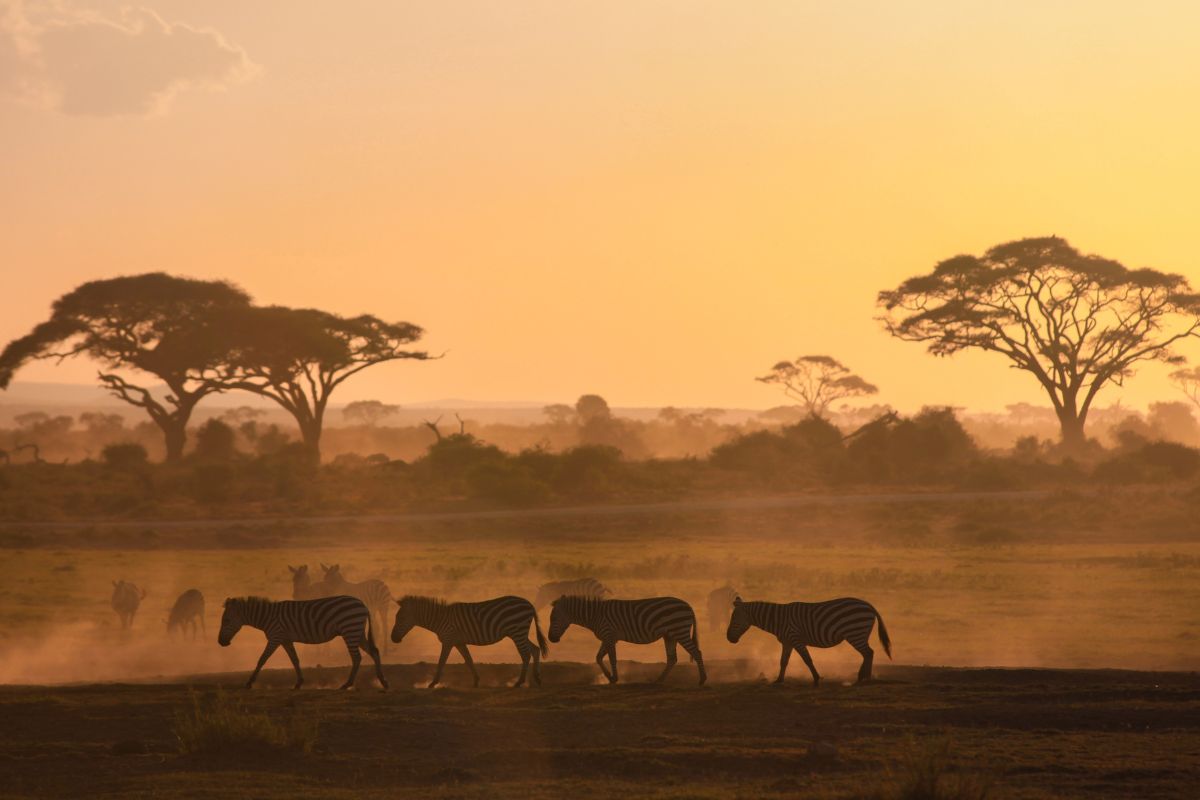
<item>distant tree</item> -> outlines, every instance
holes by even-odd
[[[544,415],[547,417],[549,424],[558,426],[570,424],[574,421],[575,413],[574,408],[569,405],[560,403],[545,406],[542,410]]]
[[[0,355],[0,388],[7,388],[17,370],[31,360],[87,355],[103,364],[106,371],[99,372],[99,379],[117,398],[145,410],[164,435],[167,461],[179,460],[184,450],[187,424],[196,405],[204,397],[224,387],[205,373],[223,357],[206,331],[209,317],[216,311],[249,306],[249,296],[229,283],[178,278],[161,272],[88,282],[54,301],[50,317],[26,336],[10,342]],[[167,386],[166,396],[160,396],[117,371],[131,370],[152,376]]]
[[[195,447],[192,455],[197,461],[216,462],[229,462],[236,456],[235,433],[233,428],[218,418],[210,418],[197,430],[195,438]]]
[[[1189,404],[1182,402],[1155,402],[1150,404],[1147,421],[1159,438],[1184,444],[1193,447],[1200,443],[1200,428]]]
[[[575,412],[581,422],[585,425],[592,421],[612,419],[611,410],[607,402],[603,397],[593,394],[587,394],[579,397],[575,405]]]
[[[398,413],[400,409],[399,405],[386,404],[377,400],[364,400],[349,403],[342,410],[343,417],[350,423],[374,427],[385,418]]]
[[[333,391],[350,377],[367,368],[385,362],[404,359],[428,360],[428,353],[407,348],[422,337],[423,329],[407,322],[388,323],[369,315],[348,318],[318,310],[275,306],[237,309],[217,321],[215,327],[229,354],[217,370],[221,384],[258,394],[276,402],[296,419],[304,446],[312,459],[319,460],[321,436],[326,409]]]
[[[1132,270],[1115,261],[1077,251],[1061,238],[1024,239],[993,247],[982,256],[960,255],[939,263],[931,273],[906,280],[896,289],[879,293],[878,301],[886,313],[881,320],[890,334],[903,340],[926,343],[930,353],[944,357],[970,348],[999,353],[1016,368],[1033,374],[1050,399],[1059,422],[1064,449],[1077,452],[1085,446],[1085,421],[1098,392],[1109,383],[1120,385],[1138,362],[1152,360],[1179,363],[1171,345],[1200,331],[1200,300],[1184,277],[1148,269]]]
[[[765,422],[787,425],[794,424],[804,419],[807,415],[803,410],[794,405],[788,405],[773,407],[759,413],[757,417]]]
[[[222,421],[234,427],[240,427],[247,423],[252,423],[261,418],[266,416],[268,412],[264,409],[250,406],[238,406],[224,411],[218,416]]]
[[[72,428],[74,421],[70,416],[62,415],[51,416],[43,412],[28,412],[16,415],[14,420],[22,431],[28,434],[41,437],[56,437],[66,433]]]
[[[84,412],[79,415],[79,422],[91,435],[102,436],[110,436],[121,433],[124,429],[124,418],[119,414],[111,414],[100,412]]]
[[[120,443],[106,446],[102,452],[102,459],[108,467],[118,470],[136,470],[146,465],[148,458],[146,450],[142,445],[134,443]]]
[[[806,355],[798,357],[795,361],[783,361],[776,363],[768,374],[757,378],[760,382],[781,386],[785,395],[797,401],[806,414],[824,417],[831,403],[840,400],[876,394],[878,388],[852,372],[838,360],[826,355]]]

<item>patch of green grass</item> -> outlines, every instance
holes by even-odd
[[[316,719],[302,717],[295,713],[285,723],[277,722],[267,714],[248,710],[242,702],[221,691],[206,695],[192,693],[190,708],[177,712],[173,730],[177,738],[179,751],[183,754],[234,754],[276,752],[310,753],[316,743],[318,724]]]

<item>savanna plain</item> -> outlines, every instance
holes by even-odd
[[[0,610],[0,794],[5,796],[282,797],[330,796],[531,797],[1184,797],[1194,790],[1200,769],[1200,546],[1192,492],[1157,488],[1088,492],[801,496],[771,501],[348,518],[5,526]],[[701,688],[685,655],[664,685],[653,684],[663,658],[662,645],[619,645],[623,682],[607,686],[593,662],[597,643],[588,632],[573,627],[544,662],[542,688],[508,689],[519,669],[512,642],[474,649],[483,680],[477,689],[455,654],[440,688],[427,690],[439,649],[433,635],[418,630],[384,653],[391,690],[380,692],[370,669],[361,670],[355,692],[336,692],[349,663],[341,644],[299,647],[307,686],[294,693],[286,655],[277,653],[253,691],[240,689],[262,648],[261,633],[245,628],[227,649],[214,639],[225,596],[291,597],[288,565],[338,563],[350,580],[384,579],[393,591],[471,601],[508,593],[531,597],[545,580],[596,575],[621,596],[677,595],[694,605],[710,681]],[[877,606],[891,634],[894,661],[888,661],[874,634],[875,680],[853,686],[859,658],[847,645],[811,652],[824,681],[815,689],[801,661],[793,658],[786,684],[775,686],[780,647],[770,635],[755,630],[732,646],[706,608],[707,593],[728,582],[746,599],[813,600],[856,595]],[[167,635],[163,619],[174,597],[195,586],[207,597],[206,632],[196,639]],[[121,631],[107,600],[116,579],[132,580],[148,592],[131,630]]]

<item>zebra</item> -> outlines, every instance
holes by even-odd
[[[307,600],[333,596],[339,593],[332,590],[328,584],[323,581],[314,583],[308,571],[308,565],[294,567],[289,565],[288,568],[292,575],[293,589],[293,600]]]
[[[398,643],[417,625],[437,634],[442,646],[436,673],[427,688],[434,688],[440,681],[445,663],[452,647],[460,652],[474,679],[474,686],[478,687],[480,680],[467,645],[491,645],[506,637],[512,639],[522,659],[522,670],[513,688],[524,685],[531,657],[533,661],[533,683],[541,686],[540,665],[541,658],[548,655],[548,646],[541,630],[537,612],[529,601],[515,596],[504,596],[481,602],[464,602],[450,603],[429,597],[409,595],[399,600],[391,636],[393,642]],[[537,647],[529,640],[529,626],[532,621],[536,633]]]
[[[265,663],[278,647],[282,646],[292,662],[296,675],[295,689],[302,688],[303,678],[294,643],[320,644],[339,636],[343,638],[352,661],[350,675],[340,689],[348,689],[354,684],[360,665],[360,646],[374,659],[378,680],[384,689],[388,689],[388,683],[383,673],[379,651],[375,644],[368,610],[359,599],[347,596],[338,596],[299,601],[274,601],[261,597],[226,598],[218,640],[222,647],[229,646],[233,638],[245,624],[263,631],[268,641],[246,685],[247,689],[251,688]]]
[[[613,592],[597,579],[588,577],[579,579],[553,582],[546,583],[539,587],[533,606],[537,609],[541,609],[557,598],[566,595],[589,597],[601,599],[607,596],[612,596]]]
[[[832,647],[844,641],[848,642],[864,657],[858,675],[859,683],[871,677],[874,653],[867,640],[877,619],[879,639],[890,660],[891,656],[890,640],[881,615],[871,604],[857,598],[842,598],[813,603],[797,602],[783,604],[757,601],[745,602],[736,596],[727,633],[728,640],[735,644],[752,625],[775,635],[782,645],[779,676],[774,683],[783,682],[792,649],[797,652],[811,672],[814,686],[818,686],[821,679],[806,647]]]
[[[681,644],[698,666],[700,686],[706,682],[706,672],[698,641],[698,631],[694,610],[685,601],[672,597],[659,597],[635,600],[609,600],[567,595],[553,601],[549,637],[551,643],[557,643],[572,623],[591,630],[602,643],[595,659],[606,678],[614,684],[618,681],[616,651],[617,640],[646,645],[662,638],[666,652],[666,665],[656,682],[662,682],[676,663],[676,645]],[[605,667],[604,658],[607,653],[611,666],[611,672]]]
[[[111,600],[111,606],[119,617],[121,629],[126,630],[132,627],[134,617],[142,600],[146,598],[146,592],[138,588],[135,584],[122,580],[111,582],[114,588]]]
[[[707,597],[707,604],[711,631],[716,632],[726,625],[730,617],[737,591],[727,582],[725,585],[712,591]]]
[[[361,582],[350,582],[342,575],[338,564],[328,566],[320,564],[324,574],[323,587],[330,594],[348,595],[359,599],[366,605],[372,615],[372,622],[378,621],[378,628],[381,632],[386,629],[388,613],[394,598],[388,586],[382,580],[372,579]],[[387,636],[382,642],[385,653],[387,646]]]
[[[197,638],[197,618],[199,622],[199,630],[206,634],[204,619],[205,606],[204,597],[200,591],[194,588],[186,591],[179,596],[172,609],[166,622],[167,635],[170,635],[177,627],[184,636],[190,623],[193,640]]]

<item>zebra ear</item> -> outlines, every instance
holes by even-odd
[[[118,582],[114,580],[112,583],[113,586],[116,587],[118,586]]]
[[[743,601],[742,600],[740,596],[735,595],[734,602],[733,600],[733,605],[737,606],[741,605]]]
[[[297,568],[290,565],[288,565],[288,569],[292,574],[296,574],[298,573],[298,569]]]

